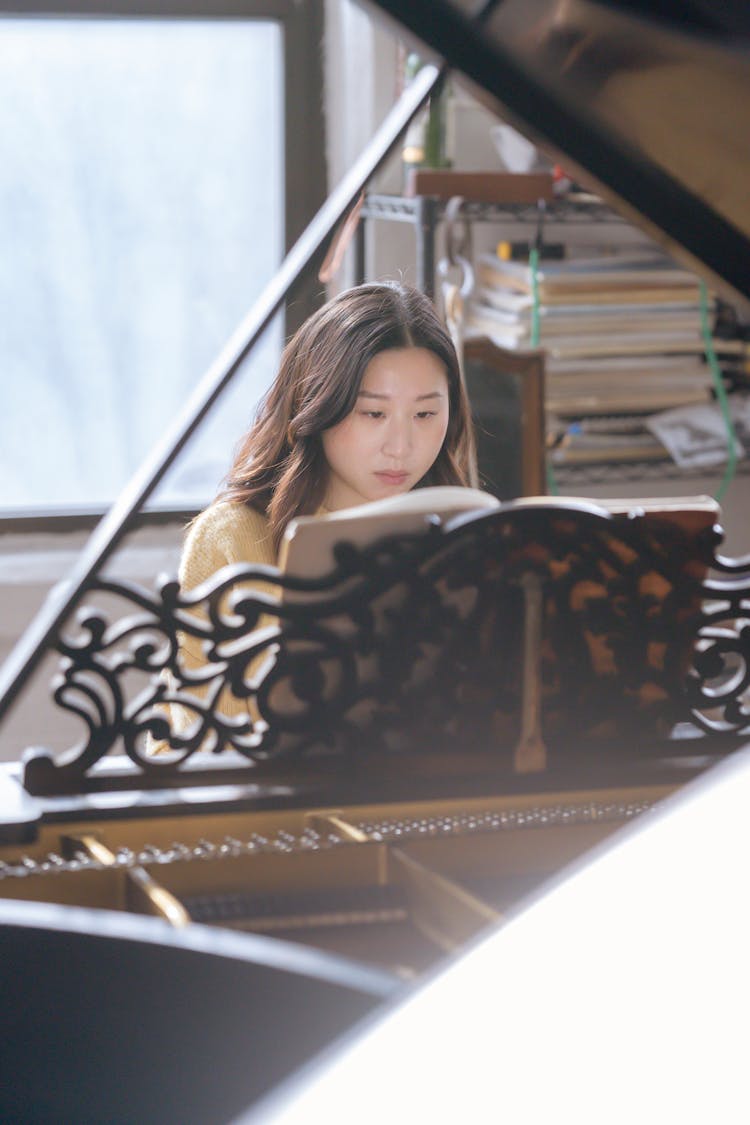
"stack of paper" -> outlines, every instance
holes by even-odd
[[[528,264],[485,254],[477,264],[477,290],[468,315],[467,336],[488,336],[501,348],[526,351],[533,346],[534,306],[538,303],[539,346],[545,350],[545,402],[553,427],[565,434],[565,442],[557,445],[553,460],[560,462],[668,458],[668,451],[644,423],[647,415],[673,408],[711,402],[713,381],[701,329],[700,284],[696,277],[657,251],[647,254],[624,254],[543,262],[536,273],[536,293]],[[713,344],[723,366],[743,359],[746,346],[737,341],[716,339]],[[631,416],[636,420],[627,432],[615,433],[608,424],[592,428],[577,424],[586,418]],[[709,325],[713,318],[714,302],[709,302]]]

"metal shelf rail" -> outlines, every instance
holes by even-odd
[[[366,250],[366,222],[374,220],[407,223],[414,227],[416,240],[416,286],[431,297],[435,296],[435,244],[438,227],[445,217],[447,201],[434,196],[404,196],[368,193],[363,204],[355,241],[355,276],[357,283],[365,282],[367,275]],[[629,224],[595,196],[584,193],[573,193],[545,206],[544,221],[583,224],[616,224],[624,228]],[[468,222],[490,222],[538,225],[541,212],[536,204],[488,203],[465,200],[460,207],[459,216]]]

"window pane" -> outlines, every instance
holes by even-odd
[[[284,244],[282,35],[279,25],[269,21],[8,19],[0,23],[0,493],[0,507],[95,505],[110,502],[183,405],[193,387],[279,264]],[[202,502],[212,496],[239,437],[278,363],[281,328],[272,327],[229,391],[159,491],[159,501]]]

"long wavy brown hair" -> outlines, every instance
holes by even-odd
[[[469,406],[454,345],[428,297],[413,288],[397,283],[364,284],[338,295],[307,319],[284,348],[278,376],[260,404],[254,423],[237,447],[234,460],[217,500],[247,504],[268,517],[277,550],[288,521],[296,516],[316,512],[323,501],[328,481],[328,470],[320,436],[352,412],[366,368],[375,355],[390,348],[421,347],[433,352],[445,367],[449,389],[449,421],[445,441],[433,465],[417,486],[474,484],[476,475],[473,431]]]

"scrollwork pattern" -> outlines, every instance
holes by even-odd
[[[750,608],[746,570],[715,560],[716,534],[695,537],[673,522],[610,515],[595,506],[572,501],[564,506],[506,507],[433,525],[426,533],[386,539],[365,549],[339,543],[332,572],[319,579],[291,578],[270,567],[234,565],[188,593],[171,579],[154,590],[98,577],[87,592],[126,606],[117,616],[87,607],[56,642],[61,663],[53,688],[55,702],[82,721],[85,737],[61,761],[40,755],[27,764],[26,787],[41,793],[85,788],[97,763],[113,750],[126,754],[148,784],[180,785],[185,765],[199,750],[221,755],[229,750],[247,762],[248,775],[263,764],[310,754],[419,753],[420,747],[502,755],[516,738],[523,693],[521,654],[526,624],[523,575],[534,574],[542,592],[544,629],[538,657],[546,732],[553,747],[601,743],[605,735],[665,734],[677,722],[691,719],[700,731],[743,730],[748,724],[746,699],[750,685]],[[203,651],[201,663],[188,667],[180,656],[187,637]],[[225,691],[248,706],[241,717],[221,711]],[[719,581],[705,578],[711,566],[725,573]],[[174,707],[188,720],[174,725]]]
[[[750,729],[750,590],[746,578],[720,578],[706,581],[704,588],[706,600],[693,654],[692,665],[685,685],[695,724],[708,733],[734,732],[747,733]],[[721,571],[734,575],[741,573],[740,567],[722,560]],[[750,572],[750,558],[745,561]]]

